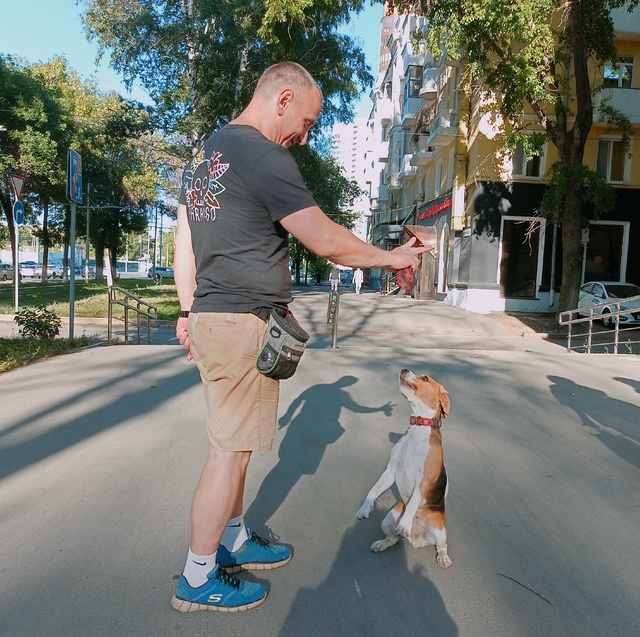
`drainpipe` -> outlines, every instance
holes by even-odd
[[[554,222],[553,229],[551,262],[550,283],[550,292],[549,309],[555,308],[555,291],[556,269],[557,236],[558,232],[558,226],[557,222]]]

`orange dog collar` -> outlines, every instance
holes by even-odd
[[[426,426],[430,426],[435,429],[439,429],[441,427],[442,423],[441,419],[437,418],[432,418],[416,417],[412,416],[410,419],[410,425]]]

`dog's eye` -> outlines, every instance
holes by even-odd
[[[420,380],[427,382],[430,380],[428,375],[422,375],[421,377],[420,375]]]

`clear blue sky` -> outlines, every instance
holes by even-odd
[[[108,60],[104,59],[99,67],[95,65],[97,48],[94,44],[88,43],[80,21],[81,7],[76,6],[76,0],[2,0],[3,7],[0,19],[0,52],[19,56],[31,62],[45,62],[57,55],[64,55],[70,66],[84,78],[94,76],[101,91],[115,90],[128,97],[144,101],[144,94],[141,89],[135,88],[130,95],[125,90],[118,75],[108,67]],[[372,7],[367,4],[366,9],[341,31],[359,40],[365,52],[367,61],[375,77],[377,73],[380,22],[382,14],[382,5],[376,5]],[[367,115],[371,106],[366,95],[358,109],[358,115]]]

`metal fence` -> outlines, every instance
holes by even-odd
[[[605,306],[591,306],[563,312],[559,315],[559,323],[568,327],[567,342],[567,352],[589,353],[640,354],[640,327],[621,325],[620,316],[629,314],[629,309],[621,309],[622,304],[631,300],[640,300],[640,296],[605,304],[611,311],[605,314],[601,313]]]

